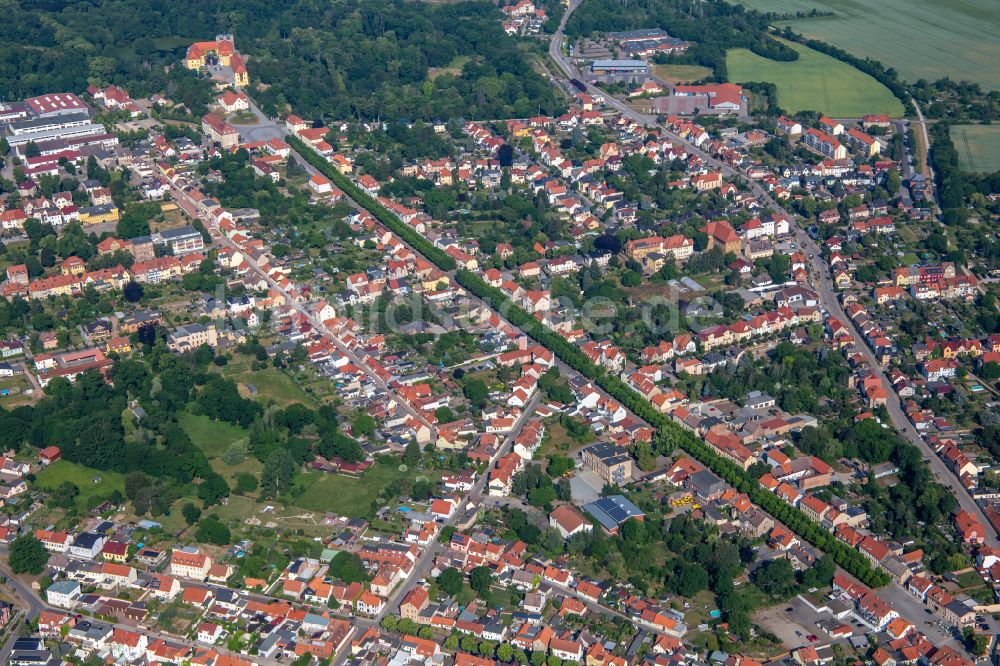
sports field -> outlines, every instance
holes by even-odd
[[[950,130],[952,140],[958,153],[960,165],[963,170],[974,173],[987,173],[1000,170],[1000,125],[963,125],[961,126],[952,126]]]
[[[816,10],[834,12],[835,16],[774,21],[777,27],[791,26],[794,31],[826,42],[861,57],[870,57],[896,69],[903,79],[911,82],[921,78],[935,80],[946,76],[958,80],[972,80],[987,88],[1000,90],[1000,3],[995,0],[882,0],[878,2],[865,2],[861,0],[737,0],[743,4],[761,11],[788,14]]]
[[[746,49],[733,49],[727,52],[727,65],[730,81],[735,83],[754,82],[771,82],[777,86],[779,104],[785,111],[793,113],[805,110],[818,111],[832,117],[843,118],[859,117],[867,113],[883,113],[895,116],[903,116],[903,107],[887,88],[873,78],[851,66],[827,55],[790,42],[785,42],[801,55],[796,61],[783,62],[771,60],[757,55]]]

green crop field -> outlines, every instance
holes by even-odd
[[[958,2],[943,2],[939,0],[884,0],[872,3],[853,0],[737,0],[748,7],[762,11],[789,14],[816,10],[834,12],[834,16],[774,21],[777,27],[790,26],[794,31],[826,42],[861,57],[870,57],[896,69],[904,80],[915,81],[920,78],[935,80],[946,76],[958,80],[972,80],[987,88],[1000,90],[1000,68],[996,64],[1000,58],[1000,3],[995,0],[962,0]]]
[[[790,113],[806,110],[818,111],[832,117],[842,118],[859,117],[867,113],[884,113],[896,116],[903,116],[903,106],[887,88],[873,78],[851,66],[827,55],[786,41],[801,55],[797,60],[786,62],[775,61],[757,55],[746,49],[733,49],[727,52],[727,66],[730,80],[735,83],[752,82],[771,82],[777,86],[779,105]]]
[[[654,74],[665,81],[673,83],[687,83],[701,80],[710,77],[713,73],[711,69],[707,67],[696,65],[670,64],[654,64],[652,67]]]
[[[971,173],[986,173],[1000,170],[1000,126],[988,125],[964,125],[951,127],[951,137],[958,153],[961,168]]]

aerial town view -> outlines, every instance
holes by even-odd
[[[21,666],[350,666],[964,666],[1000,664],[1000,3],[886,0],[873,7],[847,0],[286,0],[5,2],[0,79],[0,663]]]

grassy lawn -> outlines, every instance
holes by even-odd
[[[554,418],[545,423],[545,434],[543,441],[536,454],[536,459],[543,459],[557,453],[569,457],[573,452],[594,440],[593,432],[588,430],[588,436],[582,443],[570,437],[565,427]]]
[[[437,68],[429,68],[428,73],[428,79],[433,80],[437,77],[446,74],[452,74],[456,76],[460,76],[464,66],[471,58],[467,55],[456,55],[445,67]]]
[[[1000,126],[986,125],[959,125],[951,127],[951,136],[959,156],[959,161],[961,168],[968,172],[979,173],[993,172],[1000,169]]]
[[[956,577],[958,585],[963,589],[979,587],[984,586],[984,580],[976,571],[972,570],[963,572]]]
[[[258,123],[257,117],[251,111],[240,111],[233,114],[227,119],[231,124],[238,125],[254,125]]]
[[[293,501],[296,506],[313,511],[330,512],[350,517],[370,517],[372,503],[383,489],[393,482],[404,479],[414,479],[418,476],[436,476],[432,474],[418,473],[412,470],[401,472],[396,464],[387,464],[377,463],[361,477],[352,477],[328,473],[310,472],[299,476],[297,483],[302,490]]]
[[[194,444],[203,450],[206,456],[210,458],[221,456],[230,444],[241,439],[246,439],[249,434],[247,430],[239,426],[221,421],[214,421],[205,415],[195,415],[185,412],[178,415],[178,420],[183,429],[191,438]]]
[[[91,498],[98,497],[106,497],[116,490],[124,493],[124,476],[114,472],[97,470],[76,463],[60,460],[42,469],[37,475],[36,486],[42,489],[50,490],[67,481],[74,483],[79,489],[77,500],[78,506],[86,509]],[[101,481],[94,482],[97,477]]]
[[[25,392],[32,389],[31,384],[24,375],[21,375],[1,380],[0,381],[0,390],[7,390],[10,394],[0,396],[0,406],[9,409],[23,405],[32,404],[37,397]]]
[[[687,83],[701,80],[712,75],[712,70],[707,67],[696,65],[662,64],[653,64],[653,71],[654,75],[665,81],[675,83]]]
[[[868,75],[849,65],[824,54],[790,42],[785,42],[800,53],[799,59],[791,62],[779,62],[759,56],[746,49],[732,49],[727,52],[727,64],[730,80],[736,82],[767,81],[775,84],[778,91],[778,101],[781,107],[792,113],[811,109],[838,118],[859,117],[867,113],[885,113],[895,116],[903,116],[903,107],[887,88]]]
[[[1000,52],[1000,4],[993,0],[964,0],[960,2],[942,2],[938,0],[886,0],[876,3],[865,3],[854,0],[738,0],[742,4],[758,10],[782,13],[808,12],[813,9],[834,12],[834,16],[774,21],[777,27],[791,26],[794,31],[839,47],[857,56],[870,57],[896,69],[904,80],[913,81],[922,78],[934,80],[944,77],[978,82],[986,88],[1000,89],[1000,69],[996,65]]]
[[[265,403],[272,401],[279,406],[283,407],[296,402],[312,406],[316,402],[301,389],[285,371],[277,368],[269,367],[263,370],[254,371],[250,369],[250,363],[247,359],[237,357],[222,369],[222,375],[236,382],[241,395],[245,397],[251,397]],[[256,388],[256,394],[251,395],[249,384]]]

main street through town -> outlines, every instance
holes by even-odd
[[[794,237],[811,259],[813,284],[823,305],[830,314],[850,326],[860,349],[882,381],[891,397],[889,412],[895,426],[929,457],[932,470],[937,478],[952,489],[963,508],[976,514],[986,524],[982,510],[927,445],[906,418],[884,372],[841,307],[816,243],[796,224]],[[593,86],[584,84],[590,92],[627,117],[646,126],[656,126],[668,136],[726,176],[748,184],[761,202],[792,220],[797,219],[782,209],[759,184],[749,181],[738,171],[719,161],[656,122],[656,118],[638,112]],[[444,550],[444,545],[434,541],[421,552],[409,575],[390,595],[382,612],[375,618],[355,618],[348,640],[354,638],[358,632],[376,625],[386,614],[396,612],[405,596],[430,574],[434,561]],[[363,358],[347,347],[310,311],[262,270],[250,257],[247,264],[321,332],[328,336],[338,349],[365,371],[380,388],[390,392],[407,411],[427,425],[427,421],[372,372]],[[173,187],[171,193],[183,208],[203,220],[217,244],[240,250],[218,227],[203,202],[194,200],[188,192]],[[256,124],[237,127],[244,139],[250,141],[265,141],[271,138],[283,138],[287,133],[282,125],[268,118],[251,101],[251,109],[257,120]],[[489,503],[484,501],[484,491],[488,476],[482,474],[460,508],[444,525],[465,525],[474,521],[480,506]],[[563,32],[566,22],[580,1],[574,0],[562,17],[559,29],[550,42],[550,56],[567,78],[578,78],[575,69],[562,53]],[[923,622],[923,606],[895,583],[884,591],[903,615],[918,623]],[[539,404],[541,395],[537,392],[523,411],[491,461],[490,465],[511,450],[514,441]],[[953,636],[939,627],[929,625],[921,628],[941,644],[953,641]],[[300,155],[294,155],[312,176],[319,172]],[[557,365],[565,375],[574,376],[578,374],[556,358]],[[593,609],[613,615],[618,613],[580,599]],[[348,651],[342,649],[333,663],[339,665],[345,660]],[[987,535],[992,546],[999,543],[995,531]],[[495,311],[494,307],[469,294],[471,299]],[[364,208],[348,197],[349,203],[360,210]],[[449,271],[449,278],[455,280],[455,271]]]
[[[1000,538],[981,507],[963,486],[960,480],[933,451],[906,416],[899,398],[889,380],[885,370],[877,361],[872,351],[852,321],[847,317],[835,292],[829,273],[817,244],[800,226],[798,217],[790,214],[778,204],[760,184],[749,180],[740,172],[703,151],[664,126],[656,123],[655,118],[639,113],[621,101],[590,84],[583,83],[591,93],[604,99],[607,104],[628,118],[647,126],[656,126],[659,130],[712,167],[720,171],[726,176],[748,184],[752,192],[762,204],[793,221],[794,237],[811,262],[810,278],[822,306],[831,316],[839,319],[850,328],[858,349],[879,379],[889,396],[887,410],[894,426],[906,439],[921,451],[937,481],[951,490],[962,509],[976,516],[982,524],[988,526],[986,537],[987,545],[1000,548]],[[580,3],[576,0],[570,4],[550,42],[549,54],[567,78],[578,78],[575,67],[563,54],[564,28],[569,17]],[[921,130],[926,133],[922,116],[920,116]]]

